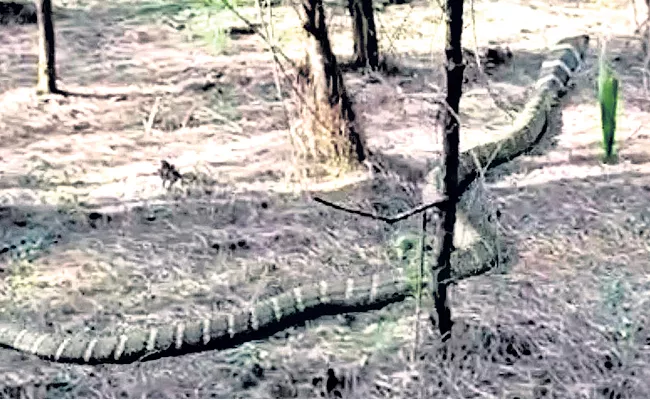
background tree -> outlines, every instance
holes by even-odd
[[[307,71],[303,71],[302,78],[307,85],[303,85],[301,104],[301,121],[305,147],[311,155],[319,159],[326,158],[330,161],[342,162],[349,165],[364,161],[367,157],[364,140],[355,127],[355,115],[351,101],[346,91],[344,80],[331,46],[326,25],[322,0],[302,0],[303,26],[308,35],[307,46]]]
[[[650,61],[650,0],[645,0],[647,11],[647,18],[645,22],[644,29],[642,32],[642,40],[644,44],[645,62],[643,66],[647,68]]]
[[[379,65],[378,45],[372,0],[348,0],[348,8],[352,18],[353,28],[354,49],[355,67],[370,68],[375,71]]]
[[[437,277],[437,285],[433,285],[435,306],[437,312],[439,329],[444,341],[450,336],[452,326],[451,311],[448,304],[447,295],[448,282],[451,276],[451,266],[450,259],[454,248],[453,243],[458,194],[459,141],[460,125],[458,119],[459,104],[462,93],[462,85],[465,65],[463,61],[461,43],[463,24],[463,0],[446,0],[445,10],[447,26],[445,51],[446,57],[447,94],[446,99],[444,142],[444,160],[445,164],[444,193],[448,199],[442,210],[442,226],[439,232],[440,236],[440,248],[437,265],[432,266],[438,270]],[[434,269],[432,275],[437,276]]]
[[[55,49],[55,41],[54,26],[52,16],[52,5],[51,0],[35,0],[37,14],[38,32],[38,41],[39,53],[38,70],[37,93],[41,94],[54,93],[58,92],[56,84]]]

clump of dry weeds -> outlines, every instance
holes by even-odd
[[[345,118],[348,113],[341,100],[332,107],[326,99],[321,99],[315,94],[318,88],[314,87],[312,79],[307,79],[298,74],[300,81],[297,99],[297,115],[291,128],[291,141],[293,148],[296,162],[303,166],[304,177],[309,178],[321,176],[338,176],[355,168],[359,164],[349,138],[357,134],[354,130],[354,122]]]

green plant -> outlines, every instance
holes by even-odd
[[[200,39],[210,47],[212,51],[218,54],[222,54],[227,49],[230,37],[230,30],[228,16],[228,12],[225,5],[221,1],[215,0],[204,0],[200,3],[197,3],[196,8],[193,9],[191,15],[179,15],[185,22],[184,26],[191,32],[191,39]]]
[[[207,30],[204,35],[205,40],[209,43],[213,50],[218,53],[222,53],[226,48],[228,44],[229,32],[224,26],[220,25],[212,20],[210,25],[212,25],[211,29]]]
[[[603,137],[604,163],[616,162],[615,143],[616,119],[618,99],[618,94],[619,80],[615,75],[611,67],[607,64],[605,54],[605,45],[603,48],[599,62],[598,91],[598,97],[601,113],[601,121]]]
[[[420,277],[418,264],[420,260],[419,252],[421,241],[421,237],[414,233],[404,233],[395,238],[393,245],[393,249],[399,263],[405,268],[408,279],[409,285],[412,289],[417,297],[420,292],[422,284],[421,280],[427,277]],[[425,275],[428,271],[424,271]]]
[[[189,13],[203,6],[202,2],[195,0],[180,2],[165,0],[148,0],[137,3],[137,6],[130,8],[129,16],[132,18],[143,18],[153,20],[157,20],[163,17],[171,17]]]
[[[632,291],[629,281],[629,277],[613,277],[610,281],[604,282],[603,286],[602,301],[606,311],[613,319],[614,323],[609,328],[613,330],[619,340],[626,340],[631,339],[636,328],[637,323],[631,314],[630,305],[631,300],[630,295]]]

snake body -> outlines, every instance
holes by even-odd
[[[181,320],[169,325],[137,329],[122,335],[96,336],[87,334],[63,335],[39,332],[10,322],[0,322],[0,347],[12,349],[56,362],[86,364],[129,363],[208,350],[229,348],[251,340],[263,338],[281,330],[320,316],[377,309],[404,299],[412,294],[416,288],[416,280],[403,270],[386,267],[387,272],[334,282],[324,281],[296,288],[276,296],[255,303],[251,308],[239,310],[233,313],[194,321]],[[482,145],[461,153],[459,172],[461,188],[466,188],[480,172],[479,168],[486,168],[509,160],[530,148],[545,131],[550,109],[558,95],[565,90],[572,74],[580,67],[590,39],[585,35],[562,40],[551,50],[543,64],[531,98],[517,117],[511,130],[500,140]],[[480,223],[475,227],[478,231],[469,245],[457,244],[452,261],[454,268],[452,279],[456,280],[475,274],[477,269],[488,268],[497,261],[501,249],[493,244],[487,224]],[[424,202],[438,194],[444,165],[433,166],[427,175],[423,191]],[[472,214],[482,217],[484,210],[467,204],[466,196],[462,196],[459,209],[466,213],[459,216],[457,232],[474,229],[464,218],[472,219]]]

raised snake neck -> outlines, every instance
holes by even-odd
[[[229,348],[251,340],[264,338],[283,329],[320,316],[377,309],[409,297],[416,287],[415,281],[402,269],[387,267],[386,272],[342,281],[323,281],[297,288],[258,302],[248,309],[237,310],[233,313],[192,321],[180,320],[164,326],[136,329],[123,335],[105,336],[94,336],[86,334],[62,335],[41,332],[8,322],[0,322],[0,347],[9,348],[55,362],[89,364],[114,363],[129,363],[208,350]],[[588,47],[589,37],[584,35],[562,40],[551,49],[542,68],[531,97],[503,139],[481,145],[460,154],[459,179],[465,189],[479,172],[479,167],[488,168],[512,159],[535,144],[546,129],[550,109],[559,93],[565,90],[571,77],[581,64]],[[479,232],[479,239],[466,248],[458,246],[452,257],[453,272],[452,279],[457,280],[489,268],[497,262],[503,249],[491,242],[493,233],[486,222],[475,227]],[[444,165],[436,164],[428,174],[423,191],[424,202],[438,194]],[[466,196],[462,196],[460,209],[483,218],[481,207],[463,205]]]

